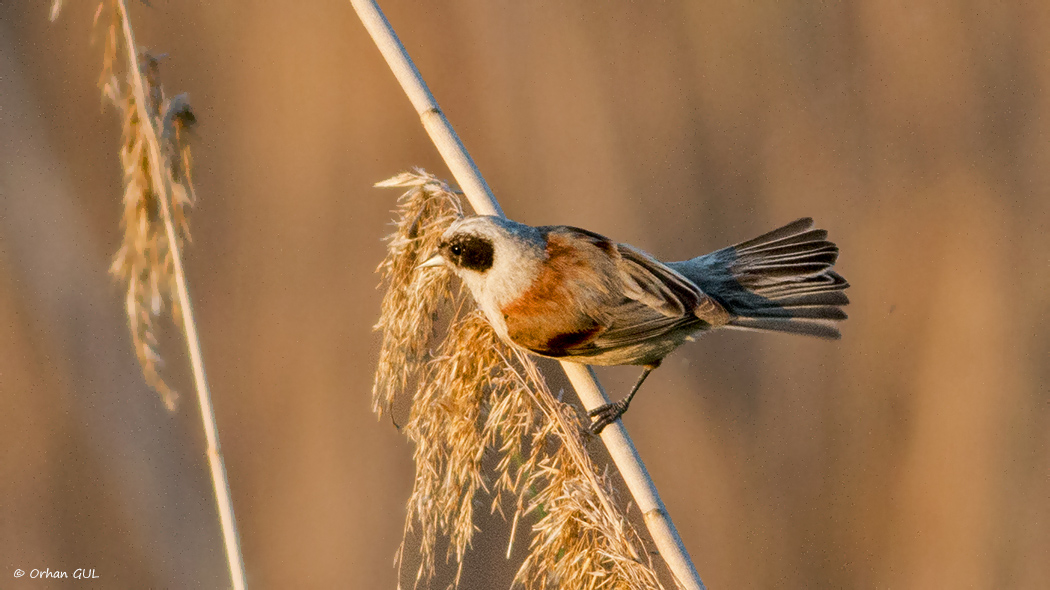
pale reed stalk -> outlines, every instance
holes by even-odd
[[[211,474],[233,588],[239,590],[245,589],[245,572],[233,510],[231,493],[220,447],[217,427],[209,388],[207,383],[200,345],[183,267],[179,242],[170,208],[167,182],[160,182],[158,186],[158,199],[173,263],[173,271],[186,341],[207,444],[206,452]],[[159,178],[166,178],[167,174],[161,168],[163,159],[153,118],[147,110],[148,104],[135,42],[127,11],[125,0],[117,0],[126,44],[135,102],[150,151],[151,174]]]
[[[479,214],[504,216],[502,210],[461,141],[450,125],[394,31],[374,0],[349,0],[418,113],[423,125],[474,209]],[[664,505],[635,447],[622,423],[618,421],[602,430],[601,437],[643,516],[653,541],[678,584],[688,590],[703,590],[704,586]],[[586,409],[591,410],[610,402],[590,367],[562,361],[562,366]]]

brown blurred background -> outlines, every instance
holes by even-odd
[[[651,380],[625,420],[700,571],[710,588],[1050,588],[1050,165],[1050,3],[1040,0],[988,4],[967,2],[529,2],[385,0],[382,6],[510,216],[531,224],[576,224],[642,247],[663,259],[683,259],[754,235],[801,216],[813,216],[842,247],[839,269],[852,281],[850,319],[837,343],[773,335],[719,333],[679,350]],[[390,588],[412,474],[411,449],[389,422],[370,413],[370,383],[378,346],[376,274],[395,196],[370,185],[414,165],[449,176],[348,2],[224,2],[155,0],[132,10],[140,44],[169,55],[162,68],[167,92],[189,92],[199,120],[195,155],[198,196],[187,263],[252,588]],[[101,46],[90,43],[93,2],[69,1],[56,25],[46,21],[50,2],[3,2],[0,14],[0,588],[93,587],[77,581],[14,581],[12,570],[95,568],[97,587],[221,588],[227,581],[189,376],[176,328],[165,325],[166,373],[185,398],[173,416],[142,383],[122,316],[122,292],[105,273],[119,240],[119,121],[97,96]],[[476,550],[468,556],[463,588],[506,588],[511,570],[498,521],[484,521]],[[616,397],[626,391],[636,370],[608,369],[601,376]]]

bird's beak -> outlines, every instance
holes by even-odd
[[[440,253],[435,253],[424,262],[420,264],[416,267],[417,270],[424,268],[438,266],[445,264],[445,260]]]

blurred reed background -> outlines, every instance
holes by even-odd
[[[966,2],[498,2],[479,0],[421,3],[385,0],[382,6],[510,217],[529,223],[576,224],[641,247],[663,259],[684,259],[810,214],[842,247],[839,269],[854,284],[843,341],[832,343],[774,335],[719,333],[682,348],[654,375],[625,420],[707,585],[712,588],[1050,588],[1050,91],[1050,4],[1039,0],[985,4]],[[377,421],[369,409],[380,295],[374,288],[395,194],[370,185],[414,165],[450,177],[348,3],[156,1],[131,6],[139,42],[167,57],[161,75],[168,93],[189,92],[198,118],[195,177],[198,195],[187,262],[249,576],[253,588],[389,588],[411,481],[410,447],[386,419]],[[96,568],[98,587],[221,587],[227,579],[194,405],[169,415],[141,379],[123,317],[123,293],[105,272],[119,243],[119,121],[97,94],[102,46],[90,44],[93,2],[68,1],[59,22],[48,25],[49,1],[0,4],[0,578],[2,587],[44,588],[44,582],[12,579],[14,570]],[[485,519],[477,548],[467,559],[463,588],[505,588],[517,564],[505,561],[503,523]],[[185,395],[192,387],[176,328],[165,327],[166,376]],[[630,386],[635,370],[608,369],[601,376],[616,398]]]

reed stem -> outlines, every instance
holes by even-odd
[[[209,388],[207,383],[200,343],[196,327],[178,240],[169,203],[170,195],[166,181],[157,183],[158,197],[166,234],[173,261],[173,271],[189,356],[207,444],[206,450],[233,588],[239,590],[245,589],[245,570],[233,510],[231,493],[219,441],[218,432]],[[135,102],[150,151],[149,163],[153,177],[166,179],[168,175],[162,168],[163,157],[153,116],[148,111],[140,64],[125,0],[117,0],[126,44]]]

